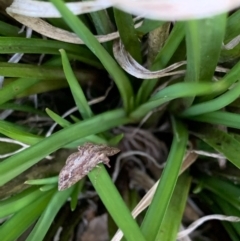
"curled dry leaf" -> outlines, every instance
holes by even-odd
[[[233,222],[240,222],[240,218],[235,216],[230,216],[218,214],[214,215],[208,215],[201,218],[195,221],[190,225],[185,230],[178,233],[177,239],[181,239],[185,237],[194,231],[194,230],[205,222],[211,220],[217,220]]]
[[[100,163],[103,163],[110,167],[109,162],[110,161],[108,157],[117,154],[120,150],[116,148],[107,146],[102,144],[98,145],[91,143],[86,143],[82,146],[78,146],[78,152],[73,153],[67,158],[66,163],[59,175],[58,189],[63,190],[69,188],[85,176],[95,167]]]
[[[125,50],[124,45],[123,45],[121,40],[119,39],[114,42],[113,49],[113,53],[115,58],[120,66],[128,73],[133,76],[137,78],[144,79],[149,79],[160,78],[164,77],[169,76],[184,74],[186,73],[186,70],[183,70],[171,71],[178,68],[183,65],[187,64],[187,61],[181,61],[173,64],[163,69],[156,71],[151,71],[145,68],[141,65]],[[226,72],[230,70],[228,69],[217,66],[215,70],[217,72]]]
[[[183,74],[187,71],[183,70],[180,70],[172,72],[169,72],[181,66],[186,64],[186,61],[181,61],[161,70],[155,71],[151,71],[145,68],[136,61],[125,49],[121,41],[122,40],[118,40],[114,42],[113,49],[114,56],[117,61],[122,68],[128,73],[136,77],[136,78],[147,79],[159,78],[167,76],[170,76],[178,74]]]
[[[13,18],[22,24],[43,35],[52,39],[58,40],[64,42],[76,44],[85,44],[78,36],[78,35],[72,32],[67,31],[54,26],[39,18],[31,17],[13,13],[12,14],[10,10],[6,12]],[[95,36],[100,43],[111,41],[115,39],[119,38],[119,32],[117,31],[115,32],[104,35],[97,35]],[[134,25],[136,29],[142,25],[142,21]]]
[[[69,43],[78,44],[84,44],[84,43],[75,33],[55,27],[54,26],[39,18],[37,18],[21,15],[8,12],[9,15],[22,24],[45,36],[50,38]],[[119,37],[119,33],[118,31],[105,35],[99,35],[95,36],[98,40],[100,43],[105,42],[113,40]]]

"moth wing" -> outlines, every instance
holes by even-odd
[[[63,168],[59,174],[58,187],[59,190],[63,190],[68,188],[72,186],[84,177],[87,173],[82,172],[82,170],[78,168],[66,164]]]
[[[78,146],[78,151],[82,153],[87,150],[92,149],[94,146],[94,144],[87,142],[83,145],[82,146]]]
[[[101,155],[99,158],[99,164],[101,162],[108,166],[110,168],[111,167],[109,163],[110,161],[110,159],[105,155]]]
[[[68,163],[73,161],[81,155],[82,154],[78,152],[74,152],[76,153],[73,153],[67,158],[66,163],[67,165]]]

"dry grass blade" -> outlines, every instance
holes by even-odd
[[[29,147],[29,145],[27,145],[19,141],[8,138],[0,138],[0,142],[5,142],[14,144],[22,146],[23,147],[13,152],[5,154],[0,155],[0,159],[2,159],[10,156],[22,151],[23,150]]]
[[[178,74],[184,74],[186,70],[181,70],[173,72],[169,72],[181,66],[186,64],[186,61],[182,61],[174,64],[164,69],[157,71],[149,71],[149,70],[145,68],[136,61],[133,58],[125,49],[120,39],[119,41],[115,41],[113,48],[114,57],[122,68],[127,72],[137,78],[145,79],[162,78],[160,77],[170,76]]]
[[[183,231],[179,232],[177,238],[179,239],[184,237],[188,235],[205,222],[211,220],[218,220],[234,222],[240,222],[240,218],[235,216],[217,215],[207,215],[209,216],[205,216],[197,220],[190,225],[189,226],[188,228]]]
[[[84,44],[84,43],[75,33],[71,32],[55,27],[43,20],[39,18],[30,17],[17,14],[7,11],[9,15],[22,24],[43,35],[52,39],[53,39],[69,43],[78,44]],[[101,43],[110,41],[118,38],[119,36],[119,32],[118,31],[105,35],[99,35],[95,36],[98,40]],[[134,26],[137,27],[141,26],[142,22],[141,22],[137,24]]]
[[[181,61],[173,64],[161,70],[155,71],[151,71],[145,68],[141,65],[125,50],[124,46],[121,41],[122,40],[118,40],[114,42],[113,49],[114,56],[117,61],[122,68],[128,73],[133,76],[137,78],[144,79],[148,79],[161,78],[163,77],[177,75],[186,73],[186,70],[181,70],[170,72],[173,70],[178,68],[183,65],[184,65],[188,62],[186,61]],[[217,66],[215,70],[217,72],[223,72],[225,73],[229,71],[229,69]]]
[[[240,35],[237,36],[231,40],[231,41],[226,44],[222,46],[223,49],[230,50],[236,47],[240,42]]]

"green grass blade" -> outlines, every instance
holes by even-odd
[[[224,200],[220,198],[215,196],[216,195],[211,195],[213,199],[213,200],[221,209],[224,215],[235,216],[240,217],[240,210],[234,207],[230,204]],[[240,237],[240,223],[238,222],[232,222],[230,223],[238,235],[239,239]],[[230,196],[229,198],[231,198]]]
[[[49,116],[50,117],[58,124],[62,127],[66,127],[71,125],[71,122],[70,122],[65,119],[61,117],[57,114],[51,110],[47,108],[46,107],[46,111]]]
[[[35,226],[26,240],[27,241],[42,241],[49,228],[53,221],[57,213],[61,207],[66,201],[73,190],[73,187],[70,188],[65,190],[61,192],[56,192],[49,202],[47,207],[45,209]]]
[[[0,133],[15,140],[22,142],[26,144],[31,145],[35,144],[43,139],[43,137],[29,133],[29,131],[25,130],[16,124],[12,124],[12,123],[6,121],[0,120]]]
[[[199,101],[202,102],[208,100],[214,99],[217,96],[223,93],[234,83],[238,80],[239,80],[240,72],[240,60],[238,63],[233,66],[229,72],[223,77],[221,81],[225,86],[225,88],[223,88],[219,89],[219,91],[209,95],[209,94],[206,96],[201,97],[203,98],[199,98]]]
[[[199,26],[198,31],[200,31],[200,45],[201,43],[200,50],[200,61],[201,59],[200,67],[200,71],[199,80],[211,81],[215,71],[215,69],[218,63],[222,45],[225,33],[227,19],[227,15],[226,14],[222,14],[210,18],[199,20],[198,24]]]
[[[71,195],[71,201],[70,203],[71,209],[73,212],[76,208],[78,203],[79,195],[79,194],[82,190],[86,180],[84,177],[83,179],[82,179],[77,183],[76,184],[75,186],[74,184],[74,189]]]
[[[137,33],[142,36],[157,28],[161,27],[164,23],[163,21],[158,20],[146,19],[146,17],[143,21],[142,25],[136,29]]]
[[[177,23],[176,23],[169,36],[165,44],[155,59],[154,63],[150,69],[153,71],[159,70],[167,66],[167,64],[170,60],[176,50],[183,39],[184,35],[185,35],[184,28],[184,24],[180,22],[179,22]],[[153,79],[149,80],[144,80],[138,92],[137,97],[137,101],[138,105],[143,103],[146,102],[149,97],[154,89],[158,81],[158,79]]]
[[[93,66],[98,67],[103,67],[99,61],[91,51],[84,46],[66,43],[60,41],[48,40],[29,38],[25,38],[17,37],[19,38],[9,37],[0,37],[0,53],[5,54],[25,53],[36,54],[48,54],[59,55],[59,49],[65,49],[68,53],[71,59],[75,59]]]
[[[36,144],[15,155],[11,157],[6,159],[0,163],[0,186],[4,184],[18,175],[36,163],[49,154],[70,143],[78,140],[87,136],[105,131],[117,126],[124,124],[129,123],[129,119],[125,117],[125,111],[121,109],[117,110],[109,111],[86,120],[79,123],[74,124],[55,133],[49,137],[42,140]],[[98,124],[101,123],[101,125]]]
[[[20,78],[5,86],[3,87],[5,88],[0,89],[0,105],[1,105],[10,100],[14,98],[19,94],[25,90],[32,86],[40,81],[40,79],[27,78],[27,82],[25,78]]]
[[[186,35],[187,56],[187,68],[185,78],[185,82],[197,82],[199,81],[200,69],[200,63],[201,57],[200,50],[201,52],[200,46],[201,48],[200,37],[200,32],[201,34],[200,27],[200,21],[202,20],[190,20],[185,23]]]
[[[114,8],[114,15],[117,27],[120,35],[121,41],[122,41],[127,52],[139,63],[143,62],[142,61],[140,45],[136,31],[134,27],[134,23],[132,17],[132,15],[124,12],[118,9]]]
[[[199,180],[201,185],[201,186],[208,190],[209,190],[239,210],[240,210],[240,203],[239,201],[240,191],[239,187],[229,182],[216,177],[214,178],[204,175],[203,174]]]
[[[222,14],[210,18],[198,20],[189,21],[186,23],[187,31],[186,37],[188,53],[188,63],[187,68],[186,81],[195,81],[193,82],[202,81],[211,81],[212,78],[215,71],[216,66],[218,62],[222,44],[225,32],[226,22],[226,14]],[[216,40],[213,42],[212,40]]]
[[[54,80],[61,78],[59,79],[65,78],[64,72],[63,71],[60,67],[50,66],[44,66],[46,65],[41,66],[37,66],[28,64],[14,63],[5,63],[1,62],[0,65],[0,75],[7,77],[28,78],[35,79],[45,79],[49,80],[56,79]]]
[[[186,147],[188,139],[188,132],[184,126],[181,122],[177,121],[172,118],[173,129],[174,131],[174,136],[173,140],[167,161],[158,186],[151,204],[150,205],[144,218],[141,228],[144,235],[148,241],[155,241],[159,229],[162,224],[167,209],[175,186],[177,181],[178,176],[181,166],[185,151],[186,151]]]
[[[86,27],[78,18],[77,16],[73,15],[71,11],[66,7],[62,0],[50,0],[56,7],[61,14],[63,18],[66,22],[77,35],[83,40],[86,45],[99,59],[105,68],[108,72],[113,78],[118,88],[122,98],[124,105],[126,111],[129,112],[132,108],[130,105],[130,100],[133,96],[133,91],[129,81],[123,70],[119,67],[115,61],[101,45],[96,39],[93,35]]]
[[[240,17],[240,10],[236,11],[229,16],[228,19],[226,30],[225,38],[224,40],[224,44],[228,44],[232,40],[237,37],[240,33],[238,26],[239,21]],[[229,60],[233,60],[239,57],[240,52],[239,54],[240,45],[238,41],[236,46],[229,47],[231,48],[229,49],[225,49],[227,48],[222,47],[222,50],[220,60],[222,62],[228,62]]]
[[[216,124],[223,125],[229,127],[240,129],[240,115],[238,114],[227,112],[219,111],[215,111],[217,112],[213,112],[197,116],[193,117],[189,117],[189,119],[194,120],[199,122],[203,122],[212,124]]]
[[[41,191],[43,192],[47,192],[48,191],[56,188],[57,184],[56,183],[54,184],[50,184],[44,185],[41,187],[40,188]]]
[[[46,111],[49,116],[57,123],[62,127],[64,128],[70,126],[71,124],[72,123],[68,121],[55,113],[49,109],[47,107]],[[85,141],[87,141],[95,143],[103,144],[105,143],[106,145],[107,141],[106,140],[96,135],[90,135],[83,139],[81,143],[87,142]],[[76,143],[76,145],[73,141],[70,146],[68,145],[64,147],[73,148],[80,144],[80,143]],[[80,122],[79,120],[75,120],[75,121]]]
[[[226,83],[222,81],[223,82],[220,81],[216,83],[179,83],[169,86],[164,89],[160,91],[152,97],[151,97],[149,101],[141,105],[135,110],[130,114],[131,117],[137,120],[143,117],[149,112],[155,108],[156,108],[167,102],[177,98],[187,97],[191,97],[199,95],[204,95],[212,93],[217,92],[222,89],[226,89]]]
[[[19,211],[41,197],[42,196],[42,192],[37,188],[36,187],[32,187],[22,191],[22,192],[0,202],[0,218],[6,217],[11,214],[13,214]]]
[[[184,174],[180,176],[178,180],[172,196],[165,216],[157,235],[156,240],[175,241],[176,241],[177,235],[178,232],[181,224],[182,218],[187,200],[191,183],[191,179],[189,175],[188,174]]]
[[[0,109],[3,110],[10,110],[8,109],[12,110],[24,112],[35,114],[36,114],[40,116],[46,117],[47,116],[46,113],[40,110],[38,110],[35,108],[33,106],[20,104],[12,103],[8,102],[10,103],[5,103],[0,105]]]
[[[219,207],[220,205],[216,204],[219,202],[217,202],[218,200],[222,202],[224,201],[218,197],[216,198],[214,197],[216,196],[208,192],[200,192],[199,195],[200,199],[203,200],[214,213],[222,213],[222,211]],[[231,241],[239,241],[239,236],[235,231],[232,225],[234,223],[228,222],[222,222],[222,224],[228,233],[231,239]],[[227,204],[226,202],[223,203]]]
[[[54,184],[58,183],[58,176],[54,177],[52,177],[40,179],[28,180],[24,183],[26,184],[33,185],[41,185]]]
[[[226,44],[232,40],[232,39],[236,37],[240,34],[240,29],[239,31],[238,25],[240,17],[240,10],[237,10],[229,16],[227,22],[226,31],[224,41],[225,45]]]
[[[64,72],[68,82],[73,96],[76,104],[83,118],[84,120],[93,116],[93,114],[89,105],[85,97],[84,93],[75,76],[70,65],[67,55],[65,51],[66,50],[61,49],[60,51],[62,59],[62,61]]]
[[[96,168],[89,173],[88,176],[101,199],[107,209],[117,225],[124,233],[125,237],[128,241],[144,241],[145,239],[140,230],[140,229],[136,222],[133,218],[130,212],[116,188],[111,179],[104,166],[102,164],[98,166],[102,169]]]
[[[186,82],[211,81],[213,75],[218,61],[224,36],[226,23],[226,13],[221,15],[215,16],[207,19],[193,20],[186,22],[186,34],[187,56],[187,70],[185,78]],[[193,98],[189,98],[184,101],[187,108],[193,103]],[[216,39],[213,43],[212,39]]]
[[[64,88],[66,88],[69,86],[64,74],[63,73],[62,77],[50,79],[47,78],[37,82],[32,85],[26,89],[24,90],[20,90],[18,85],[16,83],[18,82],[12,83],[17,80],[14,78],[9,78],[5,79],[3,84],[3,88],[7,87],[9,84],[13,84],[12,87],[12,91],[10,88],[10,93],[14,92],[14,95],[10,98],[16,97],[18,98],[40,93],[43,93]],[[89,81],[93,81],[97,78],[95,77],[100,75],[100,70],[92,69],[89,68],[87,69],[83,67],[75,70],[74,73],[81,84],[82,85],[86,86],[86,85]],[[30,79],[28,78],[22,78],[22,82],[27,82],[22,84],[31,84]],[[61,67],[62,63],[60,58],[60,64],[52,69],[56,69],[56,67]],[[15,91],[18,90],[18,91],[15,95]],[[8,96],[7,100],[10,99]],[[56,70],[59,71],[59,69]],[[22,83],[20,86],[21,87]]]
[[[199,104],[194,105],[189,108],[182,113],[181,116],[185,117],[198,115],[203,114],[214,111],[218,110],[225,107],[231,103],[240,96],[240,81],[237,85],[225,93],[218,97],[212,100],[207,101]]]
[[[21,29],[13,25],[7,23],[3,21],[0,21],[0,34],[3,36],[19,37],[23,37],[24,35],[24,33],[19,33],[20,30]]]
[[[15,241],[30,225],[34,223],[41,214],[48,204],[49,201],[53,193],[54,192],[47,192],[41,194],[40,198],[31,203],[27,206],[22,209],[17,213],[13,215],[10,219],[0,226],[0,237],[3,238],[4,236],[4,241]]]
[[[194,127],[193,128],[193,132],[194,134],[216,150],[217,151],[222,154],[234,165],[240,168],[240,161],[239,157],[240,149],[240,142],[238,141],[233,137],[227,133],[222,131],[215,127],[215,128],[210,126],[202,125],[198,125]]]
[[[114,31],[112,22],[111,21],[108,15],[108,14],[107,10],[103,9],[98,11],[89,13],[89,14],[91,17],[95,28],[98,35],[104,35],[112,33]],[[103,43],[103,45],[107,51],[112,54],[112,42],[108,41],[109,42]],[[83,1],[87,1],[89,0],[85,0]]]

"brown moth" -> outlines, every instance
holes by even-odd
[[[78,146],[78,152],[72,153],[67,159],[65,165],[60,172],[59,177],[58,186],[58,190],[63,190],[69,188],[85,176],[95,167],[100,163],[103,163],[110,167],[109,162],[110,161],[108,157],[117,154],[120,150],[116,148],[107,146],[102,144],[98,145],[91,143],[86,143],[82,146]]]

